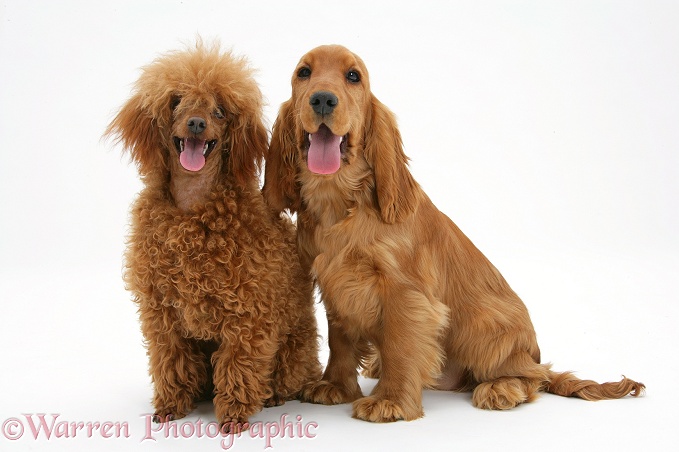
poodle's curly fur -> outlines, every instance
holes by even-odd
[[[231,431],[247,428],[248,418],[265,406],[275,405],[297,396],[304,385],[321,378],[311,279],[301,268],[296,250],[294,225],[287,219],[273,216],[260,194],[258,173],[269,138],[263,124],[261,95],[246,61],[199,41],[195,48],[164,55],[143,69],[133,94],[108,127],[106,134],[117,138],[131,154],[145,186],[132,207],[131,233],[126,254],[125,282],[138,305],[142,329],[147,345],[154,390],[153,402],[157,421],[182,418],[194,408],[196,401],[212,395],[217,419]]]

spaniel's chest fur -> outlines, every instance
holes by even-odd
[[[401,273],[395,258],[393,249],[385,242],[376,237],[377,232],[372,225],[376,224],[373,212],[357,209],[352,211],[343,219],[332,225],[319,224],[314,231],[314,240],[319,253],[314,260],[312,269],[324,298],[328,314],[333,321],[341,323],[350,334],[374,340],[379,334],[382,309],[381,303],[385,296],[384,291],[389,279]]]
[[[382,310],[381,301],[387,297],[384,292],[389,280],[402,277],[403,273],[396,255],[410,245],[407,240],[395,241],[391,239],[400,227],[384,223],[375,204],[374,180],[365,160],[360,159],[337,178],[302,178],[302,193],[307,211],[305,213],[311,220],[313,227],[303,231],[302,242],[309,242],[315,256],[312,269],[324,298],[329,316],[336,322],[342,323],[345,328],[362,337],[373,338],[378,334]]]

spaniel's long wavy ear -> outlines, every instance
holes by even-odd
[[[268,144],[268,135],[262,119],[261,109],[248,109],[252,111],[242,111],[235,116],[227,131],[230,148],[228,168],[233,175],[237,184],[246,187],[258,180],[258,176]]]
[[[301,206],[301,197],[299,184],[297,179],[298,165],[298,155],[296,135],[296,124],[292,99],[283,103],[273,127],[271,142],[266,156],[265,177],[263,192],[265,199],[271,208],[278,212],[288,209],[293,213],[298,211]]]
[[[134,94],[124,105],[108,126],[104,134],[105,137],[114,137],[117,143],[122,143],[125,149],[129,150],[131,158],[137,165],[140,174],[144,176],[154,172],[162,171],[168,168],[161,149],[159,125],[149,106],[145,104],[145,98],[140,94]]]
[[[418,186],[407,167],[408,159],[403,150],[402,139],[393,113],[376,98],[372,95],[370,119],[366,125],[364,148],[366,160],[374,172],[378,204],[383,221],[389,224],[401,221],[414,212],[417,202],[417,194]]]

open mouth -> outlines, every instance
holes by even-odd
[[[217,140],[212,140],[208,141],[190,137],[183,138],[173,137],[176,150],[179,152],[180,162],[183,168],[189,171],[200,171],[204,166],[207,158],[216,146]]]
[[[307,165],[309,170],[317,174],[332,174],[339,170],[341,163],[342,156],[346,151],[348,138],[348,134],[343,136],[334,135],[330,129],[325,124],[321,124],[317,132],[313,133],[305,133],[305,148],[308,149],[307,156]]]

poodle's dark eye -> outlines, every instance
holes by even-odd
[[[223,107],[219,106],[215,109],[215,110],[213,114],[218,119],[224,119],[225,117],[225,111]]]
[[[360,76],[358,72],[353,70],[351,71],[349,71],[346,75],[347,80],[352,83],[356,83],[360,82]]]
[[[311,69],[307,67],[303,67],[298,70],[297,75],[300,78],[305,79],[311,76]]]
[[[173,96],[171,100],[170,106],[171,110],[173,110],[174,111],[180,103],[181,99],[179,96]]]

